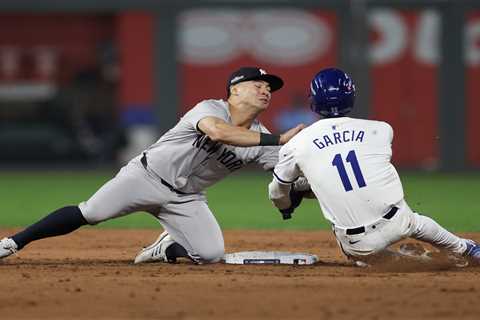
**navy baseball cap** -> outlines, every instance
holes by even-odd
[[[242,67],[236,71],[231,74],[228,80],[226,88],[227,90],[227,95],[229,95],[230,86],[237,84],[241,82],[255,80],[259,80],[264,81],[268,83],[272,92],[277,90],[281,88],[284,84],[283,80],[279,77],[275,75],[269,74],[263,69],[255,67]]]

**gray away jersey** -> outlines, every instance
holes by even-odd
[[[219,118],[228,123],[232,123],[227,101],[222,100],[203,100],[184,115],[176,125],[162,136],[158,141],[146,150],[149,167],[160,177],[169,183],[176,189],[186,193],[198,193],[235,171],[251,163],[255,163],[267,170],[273,169],[278,160],[278,146],[258,147],[239,147],[222,144],[211,140],[197,128],[198,121],[209,116]],[[255,120],[249,129],[254,131],[270,133],[259,121]]]

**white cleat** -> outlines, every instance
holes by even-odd
[[[0,240],[0,259],[3,258],[7,257],[17,252],[18,251],[18,247],[14,240],[10,238],[4,238]]]
[[[149,262],[175,262],[173,261],[169,261],[166,255],[166,250],[169,246],[175,242],[168,233],[167,231],[164,231],[154,243],[149,246],[144,248],[139,252],[135,258],[134,262],[135,264]]]

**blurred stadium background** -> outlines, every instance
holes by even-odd
[[[158,1],[136,0],[98,0],[40,1],[0,1],[0,190],[1,197],[0,226],[24,225],[55,208],[87,198],[121,166],[171,127],[185,111],[204,98],[225,98],[225,81],[232,70],[244,65],[257,65],[284,77],[287,85],[275,95],[271,106],[261,119],[273,131],[281,131],[298,123],[316,121],[307,106],[308,81],[320,68],[338,66],[351,73],[356,81],[358,97],[354,116],[388,121],[395,128],[394,163],[404,173],[408,201],[418,210],[440,215],[439,220],[457,230],[480,230],[480,225],[472,220],[480,207],[475,201],[480,189],[480,148],[478,126],[480,115],[480,2],[472,0],[270,0],[168,0]],[[247,172],[235,176],[210,191],[210,204],[223,226],[235,228],[260,227],[283,227],[266,198],[266,185],[270,177],[266,173]],[[327,227],[317,214],[308,214],[308,218],[299,218],[287,226],[310,229]],[[119,226],[157,226],[152,219],[133,217],[106,225]],[[317,211],[318,205],[310,202],[302,211]]]

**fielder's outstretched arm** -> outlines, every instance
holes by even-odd
[[[289,141],[292,137],[304,128],[303,123],[297,126],[280,135],[273,135],[250,130],[246,129],[247,128],[232,125],[219,118],[213,117],[205,117],[198,122],[197,127],[211,139],[211,140],[220,142],[229,145],[246,147],[264,145],[279,145],[284,144]]]

